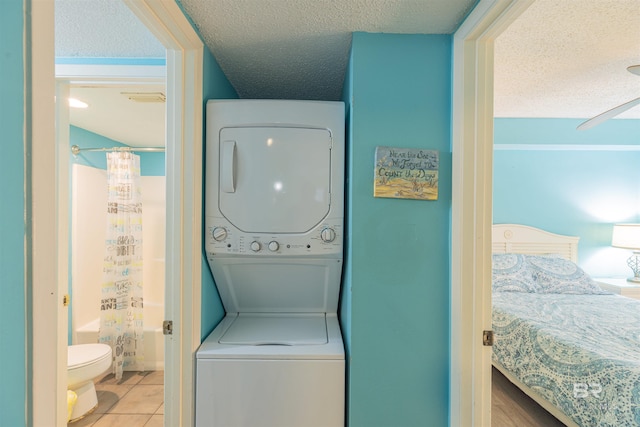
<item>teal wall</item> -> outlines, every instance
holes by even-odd
[[[205,46],[204,52],[203,71],[203,148],[204,152],[203,159],[203,172],[204,170],[204,162],[206,158],[206,103],[208,99],[237,99],[238,95],[225,76],[215,58]],[[225,312],[223,307],[205,255],[204,244],[203,239],[202,258],[201,325],[201,340],[204,340],[224,316]],[[203,191],[207,184],[203,182]],[[203,213],[203,228],[204,226],[204,211]],[[204,206],[204,193],[203,195],[203,208]]]
[[[630,251],[610,247],[613,224],[619,222],[640,222],[640,120],[610,120],[589,130],[577,132],[576,127],[583,120],[573,119],[513,119],[499,118],[494,122],[494,223],[520,223],[537,227],[556,233],[580,236],[579,251],[579,264],[594,277],[602,276],[627,277],[632,273],[625,263]]]
[[[69,136],[70,146],[76,145],[82,148],[99,148],[126,147],[127,145],[87,130],[74,126],[70,126]],[[141,160],[141,176],[165,176],[165,152],[137,152]],[[76,156],[70,154],[70,164],[79,164],[106,170],[106,156],[105,152],[100,152],[82,151]]]
[[[24,21],[23,8],[26,4],[21,0],[2,1],[2,12],[0,16],[0,107],[0,128],[2,132],[2,154],[0,158],[0,180],[3,184],[1,193],[3,206],[0,213],[0,279],[2,294],[0,301],[0,334],[3,349],[0,353],[0,365],[3,369],[0,391],[0,426],[26,426],[25,404],[28,400],[26,384],[28,380],[26,344],[29,334],[27,327],[28,314],[26,307],[27,296],[25,292],[25,235],[26,231],[25,214],[25,167],[25,152],[24,79]]]
[[[402,35],[354,33],[349,70],[345,91],[349,112],[348,135],[347,202],[348,215],[344,287],[341,310],[349,351],[348,404],[348,423],[349,427],[402,426],[444,426],[448,424],[449,328],[449,248],[451,192],[451,107],[452,37],[447,35]],[[426,201],[373,198],[374,155],[376,146],[387,146],[436,150],[440,152],[439,197],[437,201]]]

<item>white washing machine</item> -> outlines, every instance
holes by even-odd
[[[338,102],[266,100],[226,100],[207,102],[205,217],[207,257],[227,315],[202,344],[196,355],[196,426],[253,427],[328,427],[344,425],[345,389],[345,356],[337,314],[342,269],[344,193],[344,104]]]

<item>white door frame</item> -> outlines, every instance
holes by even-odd
[[[25,18],[25,31],[31,31],[31,45],[25,44],[25,92],[26,164],[27,256],[25,269],[27,278],[26,289],[27,300],[26,315],[31,330],[27,332],[27,391],[25,412],[28,425],[39,427],[50,425],[63,426],[66,421],[66,340],[59,339],[59,331],[67,329],[62,299],[66,291],[66,270],[57,252],[69,253],[65,243],[69,239],[59,239],[63,205],[59,201],[57,174],[57,157],[61,150],[56,146],[55,111],[56,86],[54,76],[54,2],[45,0],[32,0],[31,5],[31,23]]]
[[[174,334],[165,341],[165,365],[173,367],[165,372],[165,426],[193,426],[195,353],[200,341],[200,304],[202,217],[202,65],[203,44],[174,0],[124,0],[127,4],[167,49],[167,209],[165,314],[173,322]],[[31,43],[27,61],[25,87],[29,88],[26,112],[27,125],[31,135],[27,140],[27,154],[32,154],[26,168],[31,181],[27,191],[28,212],[32,216],[27,263],[27,292],[31,292],[30,313],[31,332],[27,355],[29,361],[28,378],[27,416],[33,426],[50,426],[53,419],[58,427],[66,427],[66,333],[61,338],[59,331],[65,330],[61,297],[66,293],[68,273],[62,259],[68,257],[68,250],[60,251],[59,244],[66,247],[68,235],[57,228],[66,220],[66,201],[61,201],[60,181],[57,168],[59,156],[68,156],[68,147],[57,147],[55,141],[55,105],[53,101],[56,90],[54,66],[54,4],[49,0],[32,0],[30,25]]]
[[[535,0],[481,0],[454,35],[453,54],[452,183],[451,290],[450,407],[450,426],[491,426],[491,348],[482,345],[482,331],[491,329],[491,256],[493,137],[493,45],[495,38]]]

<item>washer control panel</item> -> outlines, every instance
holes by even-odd
[[[248,233],[238,230],[222,218],[207,217],[205,242],[208,255],[225,254],[284,255],[337,254],[342,254],[343,233],[341,221],[325,221],[311,231],[303,234],[292,234]]]

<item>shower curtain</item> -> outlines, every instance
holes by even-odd
[[[101,317],[99,341],[110,345],[113,351],[114,363],[113,368],[117,380],[121,379],[123,371],[144,371],[143,339],[142,246],[142,207],[140,177],[140,157],[130,152],[107,152],[107,172],[108,188],[106,248],[103,271],[103,281],[101,291]]]

